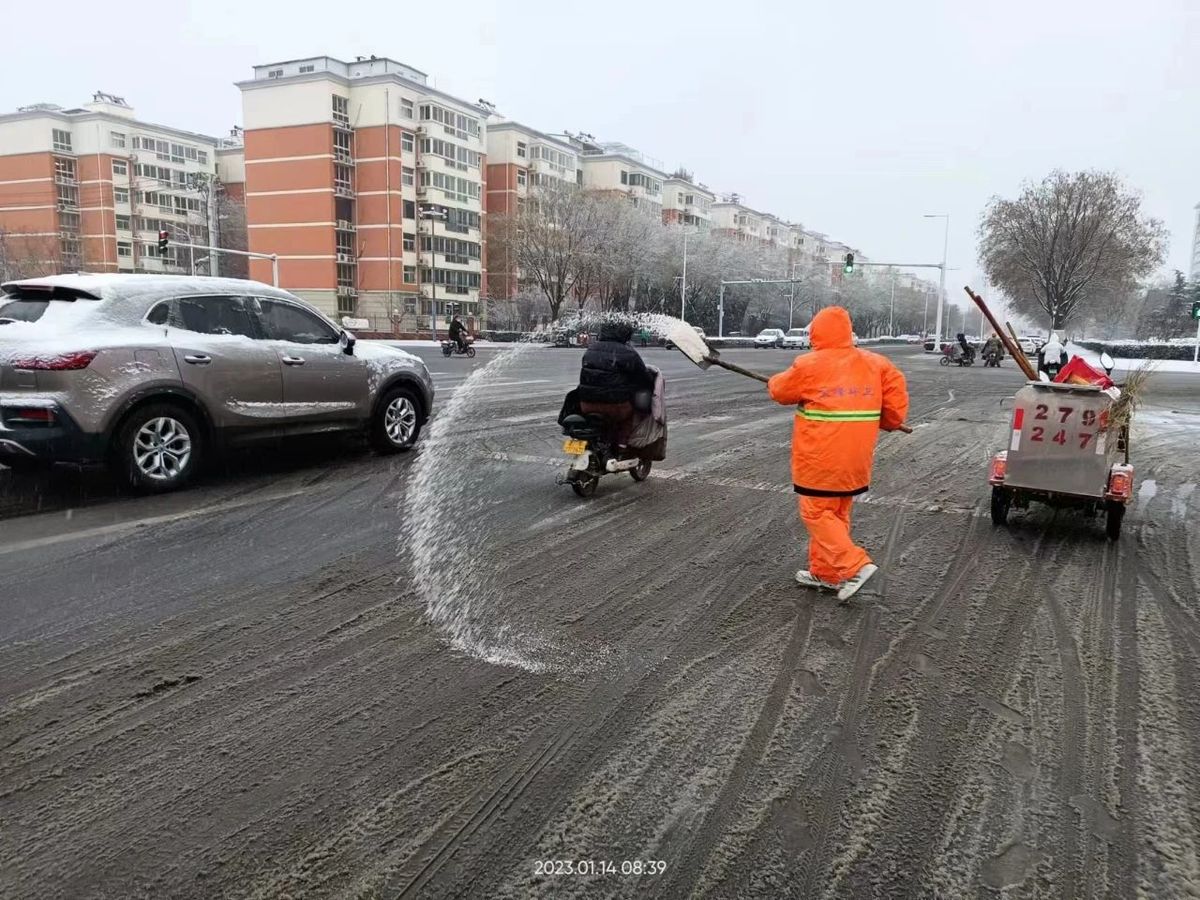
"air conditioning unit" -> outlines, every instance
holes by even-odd
[[[346,252],[339,252],[335,255],[338,262],[354,262],[353,258],[351,254]]]
[[[358,297],[358,292],[356,288],[348,286],[339,285],[336,292],[338,296],[345,297]]]
[[[343,230],[353,230],[354,227],[351,221],[342,219],[338,219],[336,223],[336,228]]]

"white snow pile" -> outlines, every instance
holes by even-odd
[[[1200,374],[1200,366],[1190,360],[1149,360],[1152,371],[1158,373],[1179,373]],[[1072,342],[1065,345],[1069,355],[1077,355],[1093,366],[1100,367],[1100,353],[1087,349]],[[1114,371],[1128,371],[1138,368],[1147,362],[1146,358],[1120,356],[1114,358],[1115,366]],[[1136,342],[1127,342],[1131,344]]]

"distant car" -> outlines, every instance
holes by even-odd
[[[334,431],[363,431],[378,451],[390,454],[412,448],[432,410],[433,381],[420,358],[381,343],[361,343],[304,301],[282,290],[258,282],[224,278],[149,275],[75,274],[16,281],[0,285],[0,461],[17,470],[51,462],[106,462],[129,487],[144,492],[165,492],[185,485],[219,445]]]
[[[784,346],[785,333],[780,329],[774,328],[763,329],[754,339],[753,344],[754,348],[779,348]]]
[[[811,345],[809,330],[808,328],[792,328],[787,331],[784,337],[783,346],[786,349],[808,349]]]
[[[1018,338],[1018,344],[1025,355],[1029,357],[1036,356],[1043,340],[1038,336],[1023,335]]]

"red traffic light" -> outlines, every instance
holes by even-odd
[[[158,231],[158,247],[159,255],[162,256],[166,254],[170,237],[169,231],[164,229]]]

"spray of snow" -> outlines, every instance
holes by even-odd
[[[406,495],[401,546],[411,554],[414,583],[430,619],[454,649],[494,664],[512,666],[533,672],[578,672],[595,670],[609,655],[608,647],[579,647],[530,627],[515,628],[505,611],[512,606],[498,581],[496,568],[484,559],[489,541],[487,511],[496,501],[479,476],[463,463],[463,449],[454,436],[483,415],[492,401],[485,396],[485,389],[501,380],[536,344],[519,344],[473,371],[446,403],[439,404],[436,416],[422,441]],[[557,323],[557,327],[580,333],[593,331],[612,321],[631,323],[673,341],[678,347],[689,346],[689,357],[704,342],[693,329],[679,320],[659,314],[632,315],[618,314],[590,314]],[[548,480],[533,488],[559,490]],[[564,500],[578,501],[564,491]]]

